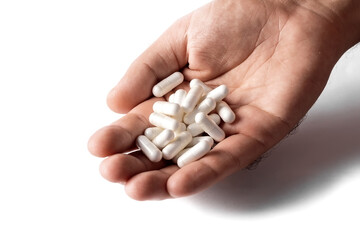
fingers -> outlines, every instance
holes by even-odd
[[[167,187],[167,182],[170,177],[179,169],[176,165],[171,165],[158,170],[149,171],[140,173],[131,178],[125,185],[125,190],[128,195],[134,199],[139,200],[160,200],[168,198],[172,198],[171,197],[168,192]]]
[[[185,15],[185,17],[176,22],[155,42],[141,55],[133,62],[124,76],[120,81],[110,92],[107,99],[108,105],[114,112],[125,113],[141,102],[147,99],[152,95],[151,91],[156,82],[166,77],[185,66],[187,62],[186,51],[186,31],[189,17]]]
[[[104,159],[100,166],[100,172],[103,177],[109,181],[117,183],[123,183],[127,182],[130,178],[139,173],[153,170],[162,168],[167,165],[165,161],[156,162],[152,162],[148,159],[146,157],[141,151],[137,151],[129,154],[116,154]]]
[[[129,151],[135,148],[135,141],[136,137],[142,134],[146,128],[150,126],[148,119],[149,116],[152,111],[152,106],[155,101],[159,100],[158,98],[154,98],[140,104],[123,117],[118,120],[110,125],[103,128],[94,133],[91,137],[88,143],[88,148],[91,153],[96,156],[100,157],[104,157],[112,155],[117,153],[121,153]]]
[[[114,182],[126,182],[125,189],[127,194],[132,198],[138,200],[157,200],[175,197],[181,197],[190,195],[200,191],[212,185],[218,181],[234,172],[247,166],[264,152],[264,148],[258,141],[244,135],[234,135],[227,138],[222,142],[218,144],[215,148],[202,159],[186,166],[180,169],[175,165],[168,165],[168,161],[161,161],[157,163],[152,163],[140,152],[132,153],[128,155],[124,154],[118,154],[105,159],[101,165],[100,170],[103,176],[108,180]]]
[[[101,168],[103,176],[107,179],[114,182],[126,182],[125,189],[127,194],[132,198],[138,200],[157,200],[175,197],[181,197],[190,195],[198,192],[212,185],[218,181],[234,172],[246,167],[264,152],[264,147],[259,142],[244,135],[234,135],[229,137],[219,144],[201,160],[192,163],[180,169],[175,165],[166,166],[167,162],[151,163],[140,153],[133,155],[123,155],[113,156],[104,161]]]

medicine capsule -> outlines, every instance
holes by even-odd
[[[170,141],[174,139],[175,135],[175,133],[173,131],[169,129],[164,129],[159,135],[155,137],[152,141],[154,144],[154,145],[160,149],[164,148]]]
[[[203,141],[208,141],[211,146],[215,145],[214,144],[214,140],[209,136],[201,136],[197,137],[194,137],[190,143],[185,147],[189,148],[195,146],[198,142]]]
[[[206,93],[207,93],[211,91],[213,89],[205,84],[205,83],[198,79],[194,79],[190,81],[190,88],[194,87],[196,85],[200,85],[203,89],[205,94]]]
[[[227,123],[231,123],[235,121],[235,114],[226,102],[222,101],[217,104],[216,109],[217,112],[223,121]]]
[[[195,122],[195,115],[200,112],[202,112],[206,114],[210,113],[216,106],[216,101],[211,98],[205,98],[194,110],[186,114],[185,115],[183,120],[186,124],[190,124],[194,122]]]
[[[190,148],[186,148],[180,151],[172,160],[172,162],[177,163],[178,158],[182,155],[191,148],[189,147]]]
[[[216,141],[219,142],[225,138],[225,134],[223,130],[208,116],[206,114],[199,112],[195,117],[195,122],[199,124],[206,133]]]
[[[186,131],[186,125],[185,124],[181,122],[178,129],[175,130],[175,133],[180,133],[184,131]]]
[[[174,103],[174,99],[175,95],[174,93],[170,95],[168,101],[168,102],[173,103]]]
[[[176,115],[172,117],[175,119],[180,122],[183,122],[183,118],[184,114],[183,110],[180,106],[180,109]]]
[[[193,123],[187,126],[187,130],[193,137],[199,135],[204,132],[203,128],[197,123]],[[218,125],[219,123],[220,125],[220,118],[218,114],[212,114],[208,116]]]
[[[183,82],[184,78],[184,76],[179,72],[174,72],[174,73],[164,79],[155,85],[152,90],[153,95],[157,97],[161,97]]]
[[[155,162],[159,162],[162,158],[162,153],[146,136],[142,135],[141,135],[137,137],[136,141],[136,145],[141,149],[144,154],[150,161]]]
[[[208,115],[218,126],[220,124],[221,120],[219,115],[215,113]]]
[[[169,160],[173,158],[190,143],[192,139],[192,137],[190,133],[186,131],[182,132],[175,138],[175,139],[162,149],[163,158]]]
[[[216,102],[220,102],[223,99],[228,95],[229,91],[226,85],[221,85],[211,91],[206,95],[206,97],[213,98]]]
[[[198,102],[201,97],[204,90],[203,89],[200,85],[196,85],[192,88],[191,88],[185,98],[181,104],[181,106],[183,109],[185,113],[191,112],[194,108]]]
[[[204,155],[210,151],[212,145],[207,141],[201,141],[187,151],[182,154],[177,160],[177,164],[180,168],[190,163],[199,159],[204,156]]]
[[[164,129],[159,127],[149,127],[151,128],[146,128],[144,132],[144,135],[150,140],[152,140],[161,133]]]
[[[179,128],[180,123],[176,120],[170,117],[160,113],[158,113],[154,112],[150,114],[149,119],[150,123],[158,127],[160,127],[166,129],[170,129],[174,131]]]
[[[174,94],[174,103],[176,103],[180,105],[181,107],[182,102],[185,98],[187,94],[187,92],[183,89],[178,89]]]
[[[175,116],[180,110],[180,108],[179,104],[175,103],[172,103],[164,101],[158,101],[153,104],[153,111],[156,112],[161,113],[167,115]]]
[[[187,126],[187,130],[193,137],[199,135],[204,132],[204,131],[200,125],[196,123],[193,123]]]

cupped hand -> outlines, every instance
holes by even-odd
[[[303,117],[321,93],[334,65],[345,49],[336,14],[326,8],[311,8],[298,4],[294,1],[219,0],[210,3],[182,18],[176,22],[132,64],[117,86],[109,93],[108,104],[112,110],[126,115],[110,125],[99,130],[90,138],[88,146],[91,153],[100,157],[106,157],[100,167],[101,174],[110,181],[124,183],[127,194],[136,200],[160,199],[187,196],[198,192],[214,184],[221,179],[247,166],[285,137]],[[236,113],[236,122],[222,125],[227,137],[201,159],[180,169],[166,160],[153,164],[139,151],[126,153],[136,148],[134,143],[137,136],[143,133],[145,128],[149,127],[148,117],[152,110],[152,104],[159,99],[152,96],[151,90],[155,83],[176,71],[182,71],[186,80],[179,88],[188,88],[189,81],[195,77],[214,87],[225,83],[231,91],[225,100]]]

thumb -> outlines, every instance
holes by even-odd
[[[186,34],[190,17],[189,15],[178,20],[168,29],[144,52],[134,61],[118,84],[112,89],[108,95],[107,102],[108,106],[114,111],[120,113],[126,113],[134,107],[148,98],[152,95],[152,87],[159,81],[168,76],[172,73],[181,69],[187,64],[186,47],[187,42]]]

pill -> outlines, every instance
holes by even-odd
[[[180,106],[180,109],[176,115],[172,117],[175,119],[180,122],[183,122],[183,118],[184,114],[183,110]]]
[[[190,89],[185,98],[181,104],[181,106],[183,109],[185,113],[191,112],[195,107],[201,97],[201,96],[203,92],[203,88],[199,85],[195,85],[194,87]]]
[[[219,115],[215,113],[211,114],[209,116],[218,126],[220,124],[221,120]]]
[[[196,136],[197,136],[204,132],[203,128],[198,124],[197,123],[193,123],[187,126],[187,130],[193,137]]]
[[[201,141],[196,144],[196,145],[192,147],[187,151],[182,154],[177,160],[177,164],[180,168],[186,165],[199,159],[204,156],[204,155],[210,151],[212,145],[207,141]]]
[[[190,88],[194,87],[196,85],[200,85],[203,89],[205,94],[206,93],[207,93],[211,91],[213,89],[205,84],[205,83],[198,79],[194,79],[190,81]]]
[[[175,130],[175,133],[180,133],[184,131],[186,131],[186,125],[185,124],[181,122],[179,125],[179,128]]]
[[[190,133],[186,131],[182,132],[175,138],[175,139],[162,149],[163,158],[169,160],[170,160],[173,158],[190,143],[192,139],[192,137]]]
[[[219,142],[225,138],[225,134],[223,130],[208,116],[205,114],[201,112],[195,116],[195,122],[199,124],[206,133],[216,141]]]
[[[165,129],[169,129],[174,131],[178,128],[180,123],[175,119],[160,113],[154,112],[150,114],[149,119],[150,123],[158,127],[164,128]]]
[[[174,93],[170,95],[168,101],[169,102],[173,103],[174,102],[174,98],[175,94]]]
[[[153,95],[157,97],[161,97],[183,82],[184,78],[184,76],[179,72],[174,72],[174,73],[164,79],[155,85],[152,90]]]
[[[153,104],[153,111],[159,113],[161,113],[167,115],[175,116],[180,110],[180,108],[179,104],[175,103],[171,103],[166,101],[158,101]]]
[[[203,128],[197,123],[193,123],[187,126],[187,130],[193,137],[196,136],[197,136],[204,132]],[[221,120],[218,114],[212,114],[208,116],[218,125],[218,123],[219,125]]]
[[[185,147],[189,148],[192,147],[198,143],[198,142],[203,141],[208,141],[211,146],[215,145],[214,144],[214,140],[211,137],[207,136],[200,136],[198,137],[194,137],[190,143]]]
[[[174,94],[174,103],[176,103],[180,105],[181,106],[181,104],[187,93],[186,92],[184,89],[178,89]],[[183,107],[180,107],[180,109],[176,115],[173,117],[180,122],[184,121],[183,120],[184,112],[182,108]]]
[[[194,122],[195,122],[195,116],[198,112],[202,112],[206,114],[210,113],[216,106],[216,101],[211,98],[206,98],[201,102],[200,102],[198,106],[192,111],[184,115],[183,121],[187,124],[190,124]]]
[[[162,153],[146,136],[142,135],[141,135],[137,137],[136,141],[136,145],[141,149],[144,154],[150,161],[155,162],[159,162],[162,158]]]
[[[152,140],[164,130],[165,129],[163,129],[159,127],[149,127],[151,128],[146,128],[144,132],[144,135],[150,140]]]
[[[226,102],[222,101],[218,103],[216,107],[216,111],[224,122],[229,123],[230,123],[234,122],[235,118],[235,114]]]
[[[206,97],[213,98],[216,102],[220,102],[223,99],[228,95],[229,91],[226,85],[221,85],[211,91],[206,95]]]
[[[160,149],[164,148],[170,141],[174,139],[175,135],[173,131],[169,129],[164,129],[159,135],[155,137],[152,141],[156,147],[158,147]]]
[[[180,151],[172,160],[172,162],[177,163],[178,158],[182,155],[191,148],[189,147],[190,148],[186,148]]]
[[[181,107],[182,102],[185,98],[187,94],[187,92],[183,89],[178,89],[174,94],[174,103],[176,103],[180,105]]]

